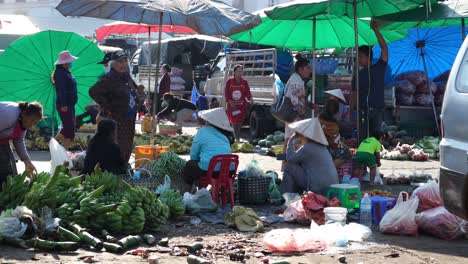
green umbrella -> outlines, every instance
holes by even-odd
[[[312,50],[314,47],[313,20],[273,20],[263,15],[261,24],[252,29],[230,36],[231,39],[243,42],[287,48],[298,51],[303,50]],[[315,49],[334,48],[346,48],[355,46],[354,37],[354,30],[353,19],[346,17],[339,17],[331,15],[322,15],[317,17],[316,24],[316,33],[318,36],[315,40]],[[359,32],[359,45],[374,45],[378,42],[374,32],[370,27],[370,21],[358,20]],[[389,42],[402,39],[407,35],[407,30],[400,31],[382,31],[384,38]]]
[[[266,14],[273,19],[311,19],[315,16],[323,14],[330,14],[340,16],[348,16],[352,18],[354,17],[354,9],[353,5],[356,4],[356,14],[358,18],[380,16],[395,13],[420,7],[422,5],[428,8],[427,3],[435,4],[438,0],[299,0],[278,6]]]
[[[462,26],[462,38],[465,38],[465,20],[468,16],[468,0],[454,0],[452,1],[438,3],[431,6],[430,13],[425,7],[421,7],[414,9],[393,14],[376,17],[374,18],[380,21],[388,22],[388,25],[384,26],[384,29],[389,30],[397,30],[411,28],[429,28],[451,26]]]
[[[93,85],[104,72],[103,64],[96,64],[102,60],[104,54],[94,43],[74,33],[69,32],[51,31],[44,31],[35,34],[24,36],[11,44],[8,47],[0,57],[0,96],[0,100],[5,101],[39,101],[44,107],[44,114],[47,116],[53,116],[58,117],[55,107],[56,90],[51,78],[52,74],[55,69],[54,63],[58,58],[58,53],[65,50],[69,50],[75,56],[80,58],[73,63],[71,71],[77,82],[78,86],[78,102],[75,108],[77,113],[83,112],[85,107],[91,102],[88,92],[89,88]]]
[[[314,22],[313,29],[316,25],[317,17],[324,14],[353,17],[354,25],[354,39],[356,51],[359,43],[359,33],[358,18],[380,16],[412,9],[423,5],[429,10],[431,4],[435,3],[439,0],[300,0],[278,6],[269,11],[266,11],[267,16],[275,20],[289,20],[308,19]],[[355,84],[359,87],[358,62],[358,56],[356,56],[355,69]],[[360,127],[357,125],[357,134],[360,134]],[[312,71],[315,72],[315,59]],[[359,111],[357,114],[357,120],[360,120]],[[357,107],[359,110],[359,100],[357,100]],[[314,59],[315,57],[315,48],[314,50]],[[359,97],[359,88],[357,92]]]

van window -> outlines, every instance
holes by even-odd
[[[461,65],[458,72],[457,76],[456,85],[456,89],[460,92],[464,93],[468,93],[468,52],[466,52]]]
[[[224,56],[219,59],[218,60],[214,68],[213,72],[217,72],[224,71],[226,66],[226,57]]]

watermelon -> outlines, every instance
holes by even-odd
[[[276,135],[273,137],[273,141],[278,142],[276,143],[280,142],[283,142],[284,140],[284,136],[282,135]]]
[[[275,142],[273,141],[266,141],[266,147],[269,148],[271,148],[274,144],[275,146]]]
[[[266,144],[267,140],[263,139],[264,140],[259,140],[258,143],[259,146],[262,147],[266,147]]]
[[[284,137],[284,133],[281,131],[276,131],[274,134],[274,136],[283,135]]]
[[[266,138],[267,141],[274,141],[274,136],[272,135],[268,135]]]

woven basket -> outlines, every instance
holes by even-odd
[[[271,179],[270,177],[238,177],[238,195],[240,204],[252,204],[259,205],[264,204],[267,202],[269,195],[268,189]]]
[[[154,190],[160,185],[164,183],[164,177],[157,177],[156,175],[152,175],[149,169],[151,163],[151,159],[142,158],[144,159],[138,159],[134,161],[131,165],[140,164],[139,166],[134,169],[129,169],[128,174],[123,176],[124,180],[133,187],[138,187],[147,188],[150,190]],[[136,180],[133,176],[135,172],[140,172],[140,178]]]

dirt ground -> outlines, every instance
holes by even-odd
[[[392,236],[381,235],[378,231],[374,231],[371,241],[366,243],[353,243],[347,248],[334,248],[328,251],[319,253],[289,254],[270,253],[263,244],[263,233],[250,234],[238,232],[223,225],[216,225],[202,224],[198,226],[193,226],[189,224],[177,224],[173,223],[162,228],[160,232],[155,234],[158,238],[169,237],[169,248],[159,247],[146,247],[150,256],[160,256],[159,263],[164,264],[177,264],[188,263],[182,246],[197,242],[203,243],[204,247],[201,254],[212,263],[262,263],[262,258],[267,258],[271,261],[285,260],[291,263],[341,263],[337,260],[344,255],[348,263],[367,263],[384,264],[397,263],[446,264],[444,263],[457,264],[468,263],[468,244],[467,240],[452,241],[448,242],[425,236],[414,237]],[[74,253],[55,253],[35,252],[31,250],[26,250],[0,245],[0,263],[87,263],[79,260],[80,257],[93,256],[93,260],[103,263],[148,263],[144,256],[136,256],[128,254],[118,255],[107,253],[99,253],[89,250],[80,250]],[[231,254],[245,250],[245,261],[230,261],[229,258]],[[266,231],[276,228],[290,227],[297,228],[302,226],[287,224],[278,224],[266,227]],[[265,257],[255,257],[255,253],[265,255]]]
[[[193,227],[187,218],[184,222],[166,224],[155,236],[159,239],[169,237],[169,248],[159,247],[146,247],[147,254],[160,256],[159,263],[164,264],[177,264],[187,263],[187,257],[183,256],[186,252],[183,246],[197,241],[203,244],[205,248],[200,253],[213,263],[262,263],[263,257],[255,257],[255,253],[265,255],[271,262],[285,259],[289,263],[340,263],[338,259],[344,256],[347,263],[366,263],[387,264],[396,263],[447,264],[463,264],[468,263],[468,240],[446,241],[423,235],[416,237],[382,235],[376,229],[368,243],[352,243],[346,248],[335,248],[319,253],[289,254],[281,254],[269,252],[263,243],[264,233],[249,234],[240,232],[224,225],[202,224]],[[0,245],[0,263],[87,263],[79,259],[85,256],[93,256],[98,263],[145,263],[149,261],[143,257],[126,254],[119,255],[82,249],[74,253],[56,253],[36,252],[32,250],[26,250]],[[409,175],[416,171],[431,174],[434,178],[438,178],[439,161],[420,162],[398,161],[389,161],[383,160],[381,172],[387,175],[393,174],[397,175],[402,174]],[[274,158],[255,154],[240,154],[240,165],[241,169],[253,159],[257,160],[261,167],[265,170],[279,171],[282,163]],[[50,166],[50,155],[45,152],[34,152],[30,154],[39,171],[48,171]],[[282,223],[266,226],[265,232],[277,228],[305,228],[303,226]],[[245,252],[245,258],[243,262],[229,261],[229,256],[237,252]],[[24,170],[21,161],[18,165],[18,171]]]

